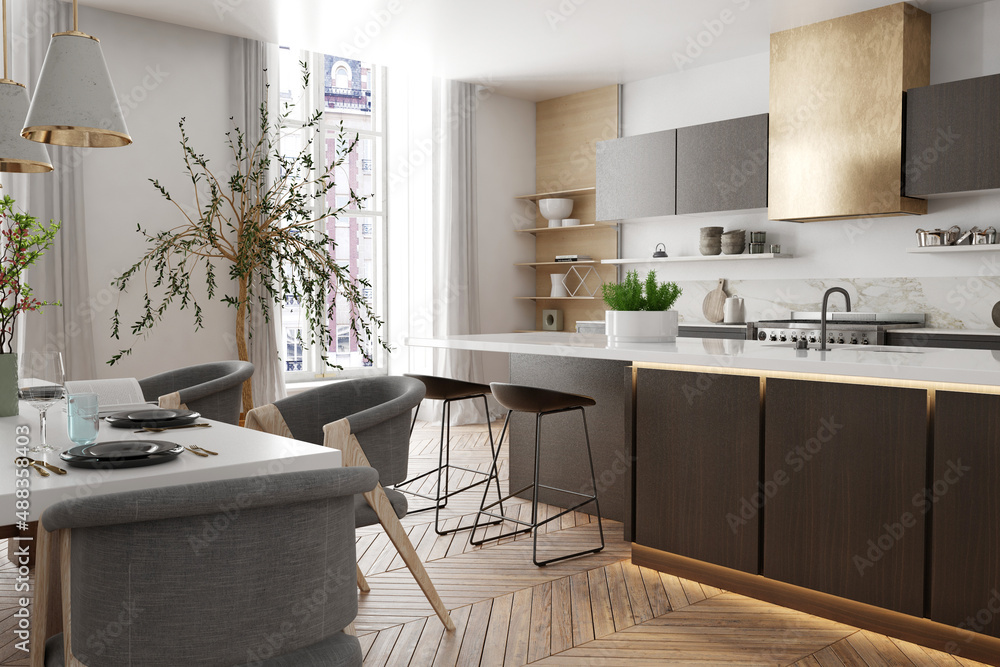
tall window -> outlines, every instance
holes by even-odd
[[[351,135],[357,133],[359,140],[355,149],[336,172],[336,187],[328,193],[326,205],[335,210],[348,201],[350,190],[366,198],[361,208],[348,211],[336,220],[330,218],[317,224],[336,242],[333,251],[336,260],[354,276],[369,281],[371,288],[365,290],[365,298],[381,318],[384,314],[385,254],[385,192],[384,75],[381,68],[358,61],[331,55],[315,54],[282,48],[280,52],[279,73],[280,104],[295,103],[293,118],[299,122],[316,109],[323,109],[319,138],[313,145],[315,163],[321,171],[337,159],[337,136],[341,122]],[[302,381],[327,376],[347,377],[385,372],[384,352],[365,341],[359,341],[350,326],[350,311],[344,298],[339,296],[334,300],[329,325],[333,339],[326,351],[329,363],[342,366],[344,371],[324,367],[319,347],[304,349],[297,342],[297,333],[307,326],[295,299],[286,298],[281,315],[286,344],[284,348],[287,381]],[[288,153],[299,152],[305,140],[304,134],[294,132],[282,139],[281,151]],[[309,88],[303,96],[300,61],[309,62],[310,80]],[[366,361],[361,352],[363,346],[373,356],[373,362]]]

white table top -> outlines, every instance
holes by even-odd
[[[97,442],[139,439],[168,441],[184,445],[202,445],[220,455],[203,458],[186,451],[174,460],[151,466],[113,470],[76,468],[59,459],[59,452],[28,454],[32,458],[46,461],[68,471],[66,475],[51,474],[43,478],[32,469],[30,477],[30,521],[37,520],[45,509],[65,499],[77,497],[207,481],[339,467],[342,463],[341,451],[209,420],[213,427],[182,429],[158,433],[135,434],[133,429],[114,428],[102,421]],[[0,513],[0,525],[15,524],[14,469],[15,428],[19,425],[29,425],[32,445],[37,442],[39,426],[37,412],[28,404],[21,402],[19,416],[0,418],[0,440],[6,452],[0,458]],[[57,403],[48,410],[47,438],[49,443],[64,450],[75,445],[67,437],[64,403]]]
[[[410,346],[556,356],[586,359],[600,359],[783,372],[834,375],[881,379],[1000,386],[1000,351],[920,347],[836,345],[829,351],[796,351],[791,343],[779,343],[701,338],[679,338],[672,344],[620,344],[610,348],[605,335],[558,332],[463,335],[432,338],[407,338],[405,342]]]

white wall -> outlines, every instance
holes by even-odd
[[[767,231],[769,243],[778,243],[795,258],[756,263],[700,263],[656,265],[660,278],[677,281],[688,287],[679,308],[686,321],[700,320],[700,304],[709,284],[721,277],[742,281],[740,288],[748,296],[757,296],[785,311],[796,305],[795,298],[778,298],[774,291],[814,278],[821,284],[840,284],[846,279],[871,278],[864,285],[892,285],[891,278],[916,277],[939,280],[998,273],[979,253],[962,256],[908,255],[904,249],[915,245],[915,228],[990,226],[1000,223],[1000,194],[930,200],[927,216],[807,223],[769,222],[765,210],[734,213],[668,217],[624,224],[622,239],[622,257],[650,257],[656,244],[663,241],[670,256],[698,254],[698,227],[711,225]],[[626,84],[623,93],[624,135],[631,135],[767,112],[769,54],[763,54]],[[931,79],[936,83],[1000,72],[1000,0],[932,15]],[[922,306],[919,297],[904,302],[879,301],[880,310]],[[986,299],[966,322],[989,321]],[[748,318],[755,319],[763,314],[750,309]],[[802,301],[812,303],[813,290]],[[753,281],[768,281],[757,289]],[[636,265],[641,272],[650,266]]]
[[[533,235],[512,233],[519,225],[525,213],[525,206],[531,207],[530,220],[534,218],[533,206],[517,200],[514,196],[533,193],[535,185],[535,103],[507,97],[495,92],[485,97],[477,110],[477,200],[481,318],[480,323],[482,333],[508,332],[518,329],[533,329],[535,309],[533,301],[515,300],[515,296],[533,294],[535,286],[534,268],[512,266],[515,261],[534,261],[534,239]],[[509,377],[508,354],[484,354],[485,378],[489,381],[507,381]]]
[[[137,222],[152,233],[183,223],[182,215],[154,189],[147,179],[156,177],[180,201],[189,202],[193,191],[183,167],[177,123],[183,115],[187,120],[187,130],[195,149],[206,154],[219,174],[228,163],[224,140],[233,113],[228,90],[230,49],[233,37],[83,7],[80,11],[81,27],[99,38],[122,105],[133,144],[125,148],[86,151],[83,166],[91,295],[101,307],[93,325],[99,377],[144,376],[183,364],[236,357],[234,341],[234,311],[217,301],[203,301],[205,328],[195,333],[191,312],[172,307],[148,339],[135,342],[133,355],[113,368],[103,363],[119,348],[133,343],[127,328],[139,315],[144,286],[141,276],[121,299],[122,341],[110,340],[110,320],[118,293],[109,286],[112,278],[141,256],[146,244],[136,229]]]

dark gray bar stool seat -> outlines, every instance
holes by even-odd
[[[451,403],[456,401],[482,399],[486,413],[491,452],[495,459],[497,451],[495,446],[489,421],[489,407],[486,397],[492,393],[489,385],[436,376],[412,374],[405,376],[419,380],[425,385],[425,399],[438,400],[443,401],[441,417],[442,425],[439,446],[439,463],[437,467],[395,485],[394,490],[432,501],[432,505],[414,510],[408,510],[410,514],[431,510],[435,510],[435,530],[438,535],[446,535],[466,528],[460,527],[444,530],[440,526],[440,510],[447,507],[448,499],[452,496],[489,482],[491,478],[487,472],[450,464],[450,429]],[[453,469],[480,475],[483,479],[454,490],[449,490],[449,474]],[[401,488],[431,475],[437,475],[436,491],[433,496]],[[410,434],[412,435],[419,409],[419,404],[411,422]],[[499,480],[496,480],[497,498],[501,496]]]
[[[513,412],[531,413],[536,415],[534,482],[487,506],[488,485],[470,535],[470,544],[477,545],[529,531],[533,531],[533,562],[539,566],[586,554],[597,553],[604,548],[605,542],[597,492],[593,461],[586,420],[585,407],[597,405],[591,397],[535,387],[501,383],[491,383],[490,388],[495,399],[508,410],[489,474],[492,480],[498,477],[498,455]],[[574,410],[579,410],[583,420],[586,448],[590,468],[593,494],[586,494],[550,486],[539,483],[540,471],[541,425],[542,417]],[[539,561],[537,554],[537,528],[591,502],[595,505],[601,542],[598,547]],[[538,520],[538,496],[540,487],[584,498],[581,502],[541,521]],[[532,510],[530,522],[504,516],[501,503],[523,492],[532,489]],[[476,530],[494,524],[498,521],[509,521],[527,527],[479,540],[475,540]],[[493,522],[479,523],[482,515],[492,518]],[[488,510],[499,505],[499,514]]]

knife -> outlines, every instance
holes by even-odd
[[[199,427],[211,427],[211,424],[207,423],[197,423],[191,424],[173,426],[159,427],[147,427],[134,431],[134,433],[153,432],[160,432],[168,430]]]
[[[67,474],[67,471],[63,469],[48,463],[44,461],[31,459],[30,457],[25,457],[33,464],[37,465],[41,465],[53,472],[59,475],[63,475]]]

